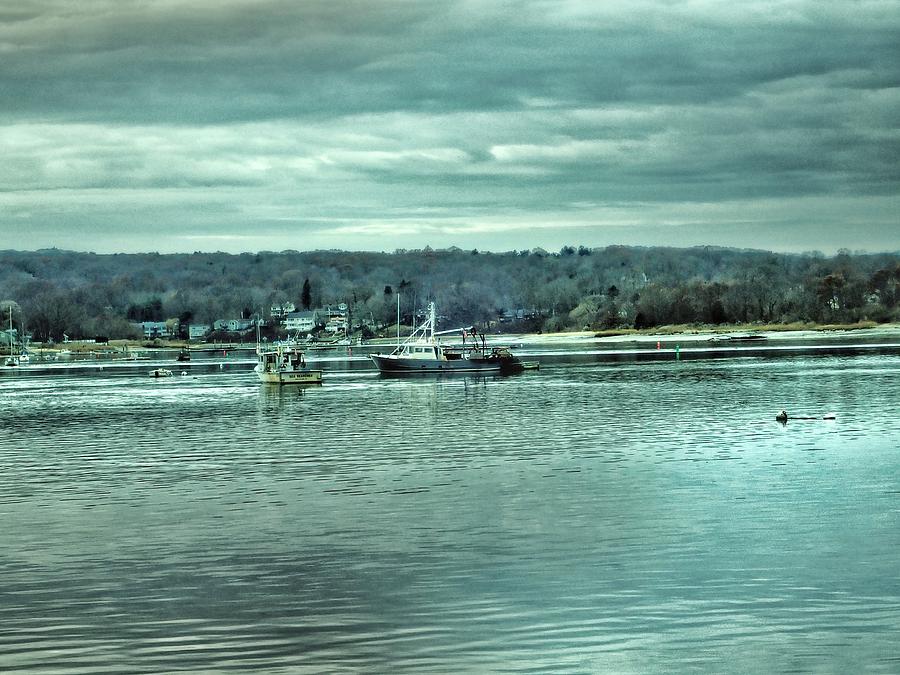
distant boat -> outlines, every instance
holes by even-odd
[[[738,334],[727,336],[727,339],[731,341],[738,341],[745,342],[762,341],[768,338],[764,335],[756,333],[747,333],[745,334]]]
[[[180,362],[187,362],[191,360],[191,355],[189,349],[183,347],[175,359]]]
[[[274,348],[266,350],[257,349],[258,362],[254,369],[260,381],[264,383],[284,385],[295,384],[322,384],[322,371],[308,368],[303,350],[296,347],[289,347],[275,344]]]
[[[311,350],[327,350],[342,347],[347,347],[352,345],[350,338],[346,337],[345,338],[327,339],[315,339],[307,341],[307,347]]]
[[[173,371],[163,368],[158,368],[149,372],[149,376],[154,378],[169,377],[173,376]]]
[[[505,347],[487,345],[483,335],[479,336],[473,332],[470,343],[465,342],[466,332],[461,329],[446,332],[462,332],[464,341],[461,345],[443,345],[435,333],[436,314],[434,302],[428,305],[428,317],[404,342],[400,344],[389,354],[375,354],[369,355],[381,373],[392,374],[432,372],[516,372],[523,369],[523,363]]]
[[[9,330],[8,334],[9,338],[9,356],[4,360],[4,365],[10,367],[15,367],[20,364],[21,356],[13,355],[13,336],[12,303],[9,306]]]

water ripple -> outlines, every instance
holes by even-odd
[[[558,357],[539,372],[510,377],[381,378],[369,370],[335,371],[322,388],[283,389],[260,387],[249,372],[212,372],[158,383],[140,375],[88,373],[2,381],[0,465],[0,666],[4,672],[422,672],[896,671],[894,639],[900,625],[897,563],[900,365],[893,355],[606,362]],[[837,420],[773,421],[782,407],[797,415],[836,412]]]

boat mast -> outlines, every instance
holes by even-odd
[[[400,344],[400,292],[397,295],[397,347],[399,350]]]
[[[262,309],[260,311],[257,315],[256,320],[256,352],[258,356],[261,352],[260,327],[260,320]]]

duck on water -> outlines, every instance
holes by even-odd
[[[781,412],[777,414],[775,418],[777,422],[785,423],[789,420],[835,420],[837,416],[833,413],[829,413],[823,416],[789,416],[784,409]]]
[[[484,336],[472,332],[472,342],[466,342],[467,333],[461,329],[440,332],[435,332],[436,312],[434,303],[429,303],[427,319],[404,341],[388,354],[375,354],[369,355],[381,373],[390,374],[433,372],[516,372],[523,369],[523,363],[505,347],[487,345]],[[438,336],[447,333],[463,333],[463,344],[449,345],[442,344]]]

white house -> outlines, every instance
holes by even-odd
[[[169,329],[169,322],[158,322],[146,321],[135,324],[142,332],[143,336],[146,338],[171,337],[173,333],[177,333],[177,322],[171,322],[173,330]]]
[[[211,331],[211,326],[207,324],[189,324],[189,340],[198,340],[203,338]]]
[[[213,329],[217,331],[240,332],[248,330],[253,327],[254,323],[252,319],[222,319],[214,321]]]
[[[348,320],[346,316],[337,316],[335,317],[329,318],[325,325],[325,331],[329,333],[346,333],[348,329]]]
[[[296,311],[296,306],[290,302],[283,302],[285,303],[273,304],[270,308],[270,313],[272,317],[283,318],[287,315]]]
[[[293,312],[286,315],[284,319],[284,327],[289,331],[294,331],[307,332],[316,328],[319,324],[318,312],[315,310],[307,311]]]

